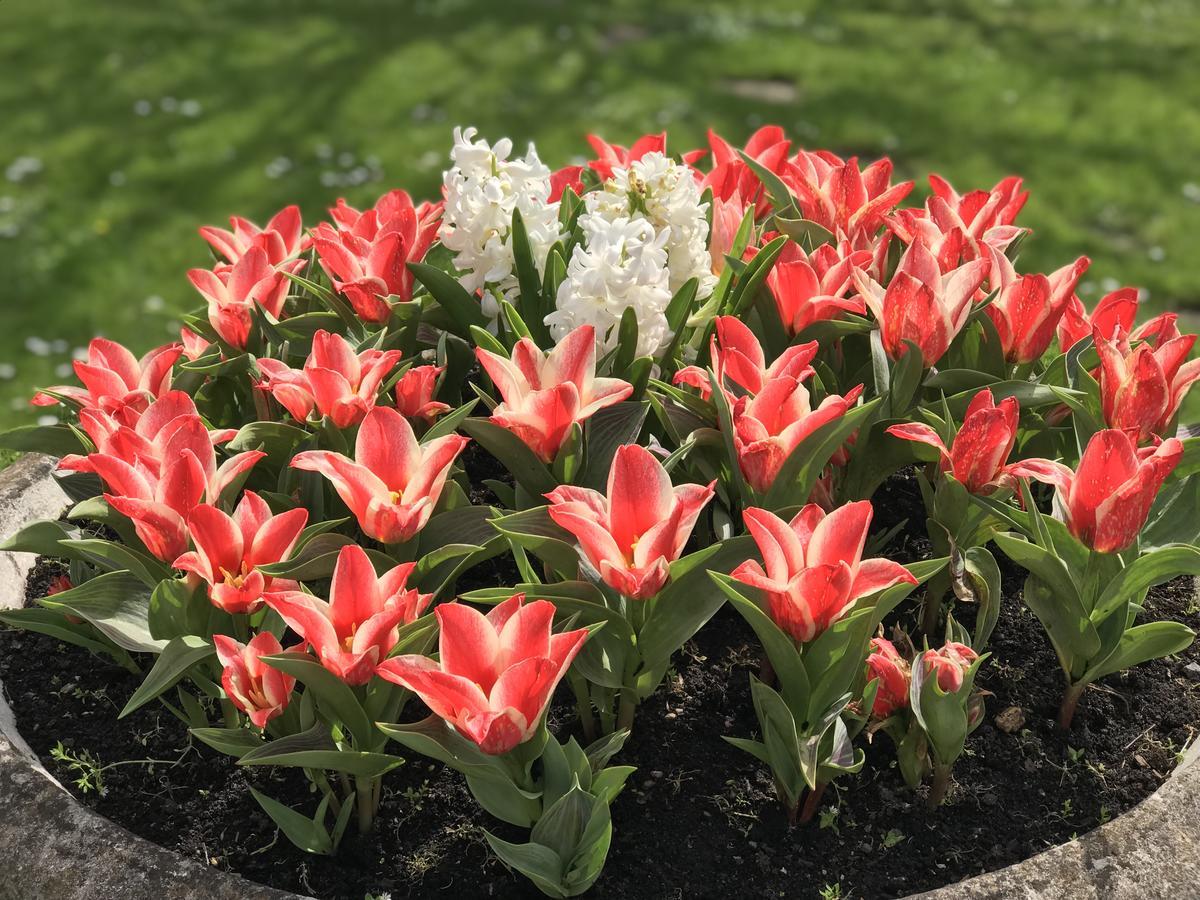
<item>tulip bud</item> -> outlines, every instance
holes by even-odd
[[[888,718],[894,711],[909,706],[909,687],[911,671],[909,662],[901,656],[892,643],[884,638],[874,638],[871,642],[872,651],[867,660],[868,679],[878,680],[878,684],[872,711],[872,715],[878,719]]]
[[[968,646],[955,642],[948,642],[939,651],[927,650],[922,656],[928,671],[936,674],[939,687],[946,693],[955,693],[961,689],[965,674],[978,657],[977,653]]]

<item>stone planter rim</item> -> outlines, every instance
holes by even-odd
[[[118,896],[126,900],[175,898],[197,900],[301,900],[301,895],[266,887],[177,854],[135,835],[79,803],[48,773],[17,731],[14,717],[0,684],[0,858],[7,871],[0,898],[75,900]],[[1150,883],[1165,896],[1190,896],[1200,878],[1200,834],[1196,833],[1200,810],[1200,742],[1195,742],[1171,777],[1150,798],[1081,837],[1004,868],[915,896],[928,900],[981,900],[1017,898],[1094,898],[1098,900],[1142,900]],[[0,473],[0,538],[8,537],[30,522],[54,514],[68,502],[52,476],[54,459],[30,453]],[[0,609],[23,605],[25,578],[35,559],[32,554],[0,553]]]

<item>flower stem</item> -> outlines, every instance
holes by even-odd
[[[1086,683],[1069,684],[1064,692],[1057,719],[1058,730],[1065,732],[1070,730],[1078,703],[1086,687]]]
[[[931,810],[937,809],[943,802],[948,790],[951,778],[951,766],[934,763],[933,777],[927,802],[927,806]]]
[[[356,777],[355,782],[358,829],[361,834],[369,833],[373,824],[374,813],[372,801],[374,794],[374,787],[371,779],[363,777]]]
[[[922,604],[921,621],[921,630],[925,637],[933,644],[940,643],[940,632],[944,626],[942,611],[942,603],[949,588],[949,580],[948,569],[944,569],[931,578],[927,586]]]
[[[619,709],[616,726],[617,729],[632,729],[638,703],[635,691],[630,688],[621,688]]]
[[[809,790],[805,798],[803,805],[800,810],[799,816],[796,821],[800,824],[807,824],[812,821],[818,809],[826,787],[826,783],[821,782],[814,788]]]
[[[577,712],[585,739],[590,743],[596,739],[596,723],[591,700],[586,680],[572,670],[569,670],[567,676],[568,681],[575,696]]]

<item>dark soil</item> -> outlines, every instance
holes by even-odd
[[[724,608],[681,653],[667,683],[640,710],[634,735],[616,761],[639,769],[613,807],[614,840],[605,872],[590,896],[598,898],[689,897],[894,897],[932,888],[1010,864],[1088,831],[1149,795],[1165,780],[1200,723],[1200,685],[1185,669],[1200,660],[1200,647],[1108,679],[1087,692],[1069,737],[1053,727],[1060,693],[1059,667],[1038,623],[1018,602],[1021,573],[1005,567],[1006,600],[979,683],[989,692],[985,721],[969,739],[946,805],[927,812],[923,794],[907,791],[895,767],[889,738],[877,735],[860,775],[839,780],[827,792],[817,822],[790,830],[776,802],[766,768],[720,739],[722,735],[750,736],[757,729],[747,686],[760,654],[752,634],[735,613]],[[138,683],[127,671],[40,635],[0,629],[0,674],[22,732],[50,770],[69,786],[80,774],[50,754],[59,740],[75,756],[89,754],[102,764],[150,759],[166,762],[125,764],[103,772],[103,791],[71,789],[83,802],[149,840],[261,882],[323,898],[406,897],[535,897],[541,895],[490,857],[482,832],[487,828],[513,841],[521,835],[480,812],[456,773],[416,757],[387,778],[378,830],[366,840],[349,833],[337,858],[313,856],[294,849],[250,798],[248,784],[296,807],[316,808],[302,778],[291,772],[242,769],[208,748],[190,743],[184,730],[167,711],[150,705],[114,726],[115,716]],[[1145,617],[1200,625],[1191,579],[1180,579],[1151,592]],[[919,524],[919,496],[909,478],[891,482],[876,496],[881,531],[906,517]],[[924,546],[918,532],[901,531],[890,548],[898,558],[918,557]],[[1014,705],[1024,713],[1024,727],[1009,734],[995,725],[996,715]],[[560,734],[575,727],[572,709],[565,701],[552,710],[551,725]],[[53,565],[44,563],[30,576],[30,595],[43,593]],[[471,580],[508,577],[497,565]],[[423,713],[414,702],[407,712],[414,720]],[[971,611],[955,611],[969,627]]]

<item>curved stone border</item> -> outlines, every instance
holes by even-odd
[[[264,887],[175,854],[136,836],[78,803],[43,767],[16,730],[13,715],[0,692],[0,900],[301,900],[297,895]],[[1082,837],[1009,867],[919,895],[928,900],[1136,900],[1151,896],[1192,897],[1200,890],[1200,774],[1198,741],[1173,775],[1151,798]],[[60,510],[67,500],[50,475],[55,461],[47,457],[28,454],[0,474],[0,536],[9,536],[29,522]],[[23,606],[25,576],[35,560],[31,554],[0,553],[0,608]]]

